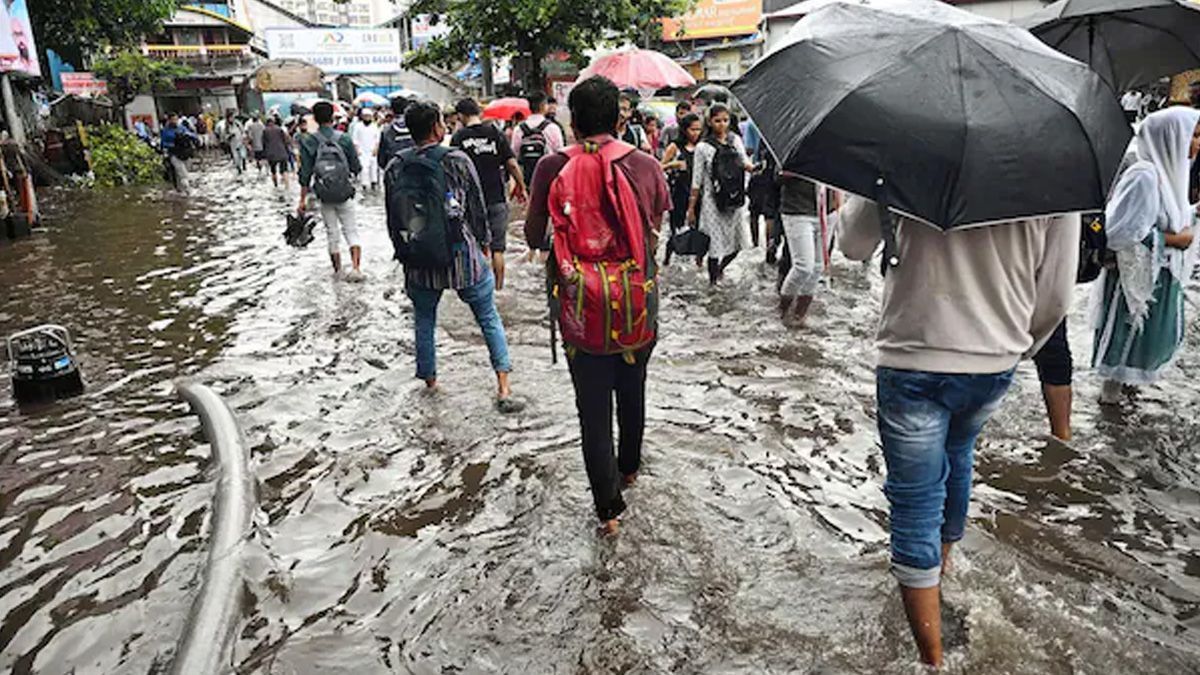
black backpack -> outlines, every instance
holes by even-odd
[[[194,156],[197,146],[197,141],[193,136],[180,130],[177,132],[171,152],[177,158],[185,161],[190,159]]]
[[[331,204],[342,204],[353,198],[356,192],[347,156],[340,143],[341,133],[334,130],[332,137],[328,138],[319,131],[314,134],[318,145],[313,165],[313,189],[321,202]]]
[[[746,201],[745,167],[741,155],[732,143],[718,143],[710,139],[708,143],[714,147],[716,151],[712,161],[712,176],[716,188],[714,196],[717,208],[721,211],[730,211],[742,207]]]
[[[1104,268],[1115,260],[1115,256],[1107,247],[1106,225],[1104,212],[1083,213],[1081,225],[1080,250],[1079,263],[1077,274],[1077,283],[1087,283],[1096,280]]]
[[[389,163],[384,178],[388,230],[395,249],[395,258],[409,268],[439,269],[449,267],[452,262],[452,245],[462,242],[461,224],[463,213],[461,205],[449,189],[442,161],[450,150],[438,145],[423,153],[413,148],[404,151]]]
[[[546,118],[536,127],[531,127],[523,122],[519,125],[522,132],[522,139],[519,148],[518,157],[527,185],[531,179],[537,163],[547,153],[547,143],[544,131],[551,122]]]
[[[381,169],[386,169],[388,163],[402,152],[417,146],[406,126],[397,127],[394,123],[382,132],[380,147],[378,151],[378,163]]]

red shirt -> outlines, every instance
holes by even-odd
[[[624,172],[633,188],[648,234],[656,236],[661,226],[662,217],[672,206],[670,194],[661,166],[654,156],[635,150],[616,162],[616,166]],[[531,248],[548,249],[549,221],[548,198],[551,184],[569,160],[564,153],[556,153],[544,157],[538,162],[530,184],[530,198],[524,229],[526,240]],[[607,134],[586,139],[599,143],[613,141],[612,136]]]

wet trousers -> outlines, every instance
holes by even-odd
[[[176,190],[187,195],[189,191],[189,175],[186,161],[179,158],[172,154],[167,157],[173,172],[173,179]]]
[[[653,349],[652,345],[635,353],[634,364],[627,363],[621,355],[595,355],[577,352],[567,358],[576,396],[576,403],[580,422],[584,460],[597,515],[603,521],[614,519],[626,509],[621,493],[622,476],[636,474],[640,468],[645,422],[645,387],[648,362]],[[614,396],[619,430],[618,455],[614,457],[612,420]]]
[[[1011,383],[1014,371],[983,375],[934,373],[877,368],[878,425],[887,469],[884,491],[890,505],[892,572],[902,587],[929,588],[940,584],[941,544],[957,542],[964,535],[973,473],[974,447],[981,429],[1000,404]]]
[[[320,207],[322,218],[326,228],[329,253],[338,253],[340,249],[340,238],[344,238],[350,248],[361,246],[360,237],[358,233],[355,206],[352,199],[342,203],[332,204],[321,203]]]
[[[495,304],[495,279],[489,267],[483,279],[474,285],[456,291],[462,301],[470,307],[477,323],[480,327],[489,352],[492,367],[495,372],[512,372],[512,367],[508,352],[507,340],[502,320]],[[444,289],[430,289],[407,284],[406,293],[413,302],[415,315],[414,322],[417,364],[417,378],[424,380],[436,379],[436,339],[437,311]]]
[[[823,265],[822,247],[819,221],[815,216],[793,215],[783,215],[782,219],[791,259],[791,266],[781,285],[780,294],[786,297],[814,295],[821,277]]]

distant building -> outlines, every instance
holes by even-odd
[[[765,36],[764,53],[783,40],[791,28],[804,16],[836,0],[764,0],[764,10],[763,29]],[[991,18],[1010,22],[1038,11],[1045,7],[1048,3],[1041,0],[944,0],[949,4],[974,13]]]
[[[381,24],[394,16],[406,6],[407,2],[399,3],[389,0],[353,0],[343,3],[338,3],[331,0],[275,0],[280,7],[319,25],[362,27],[369,27]]]

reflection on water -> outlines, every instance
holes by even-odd
[[[280,235],[292,196],[218,170],[200,174],[194,199],[150,192],[48,194],[47,234],[0,248],[0,331],[47,321],[73,329],[90,389],[84,396],[41,410],[18,412],[4,383],[0,397],[0,668],[21,672],[160,672],[168,665],[201,570],[211,488],[199,425],[173,393],[171,379],[197,374],[227,397],[245,428],[262,509],[247,562],[247,597],[234,655],[240,672],[919,672],[887,566],[886,509],[873,417],[872,336],[880,285],[874,270],[839,261],[807,333],[788,333],[773,320],[772,279],[748,252],[715,294],[690,264],[665,270],[664,334],[651,367],[646,465],[619,540],[595,538],[566,368],[549,364],[540,268],[510,251],[510,287],[498,296],[518,368],[513,384],[533,400],[527,413],[509,418],[492,410],[486,351],[467,309],[452,298],[443,304],[439,336],[441,393],[430,396],[413,377],[411,314],[391,262],[378,196],[362,204],[368,281],[360,286],[331,280],[320,239],[303,252],[286,248]],[[1100,414],[1093,380],[1081,373],[1074,446],[1046,443],[1036,379],[1028,367],[981,443],[972,525],[944,590],[950,673],[1196,673],[1200,652],[1200,475],[1195,452],[1200,406],[1195,332],[1177,378],[1122,412]],[[1089,346],[1081,306],[1074,325],[1078,355]]]

